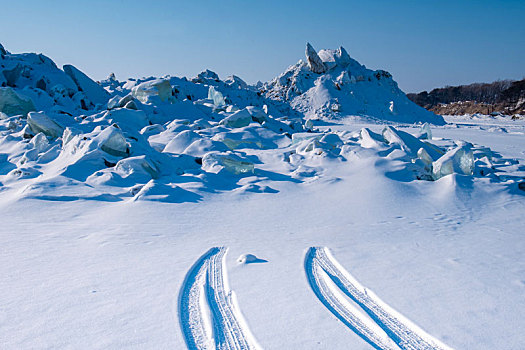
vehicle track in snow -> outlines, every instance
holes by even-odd
[[[209,250],[197,260],[188,273],[182,286],[179,298],[179,314],[182,331],[189,349],[219,349],[223,350],[244,349],[259,349],[258,345],[249,330],[238,308],[234,293],[229,289],[225,269],[225,257],[227,249],[223,247],[214,247]]]
[[[389,307],[372,292],[368,290],[353,278],[335,259],[326,247],[310,247],[305,256],[305,269],[308,281],[315,294],[326,307],[340,320],[357,334],[377,349],[431,349],[451,349],[422,330],[396,311]],[[382,333],[365,319],[363,313],[358,310],[347,301],[337,297],[337,293],[331,285],[335,286],[366,313],[375,324],[381,328],[392,341],[385,339]]]

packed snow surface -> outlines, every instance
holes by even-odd
[[[524,343],[525,320],[518,311],[525,307],[524,211],[525,207],[525,121],[483,116],[439,117],[410,103],[386,71],[369,71],[352,59],[344,49],[316,51],[308,44],[306,64],[302,61],[271,82],[255,87],[234,76],[223,80],[208,70],[191,79],[171,77],[117,80],[112,76],[98,84],[72,65],[60,69],[44,55],[1,53],[0,130],[0,285],[3,295],[0,317],[0,347],[8,349],[52,348],[329,349],[518,349]]]

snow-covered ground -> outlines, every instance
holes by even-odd
[[[53,348],[220,349],[520,349],[524,343],[525,267],[523,229],[525,222],[525,121],[489,116],[437,117],[410,103],[385,71],[371,71],[352,60],[344,50],[316,52],[308,45],[306,63],[301,61],[270,83],[251,87],[235,76],[222,80],[209,70],[192,79],[169,77],[118,81],[112,77],[98,84],[72,66],[58,67],[43,55],[1,53],[0,142],[0,348],[13,349]]]
[[[299,183],[278,179],[270,183],[279,193],[234,193],[208,194],[203,201],[173,204],[144,201],[105,202],[100,200],[46,201],[31,199],[2,201],[0,237],[0,284],[3,296],[0,329],[2,348],[185,348],[180,322],[179,297],[186,275],[194,263],[212,247],[227,247],[226,262],[227,278],[237,297],[239,309],[258,344],[264,348],[338,348],[367,349],[370,345],[339,321],[316,297],[308,283],[303,261],[308,247],[328,246],[340,264],[362,284],[426,332],[452,348],[517,349],[523,344],[525,275],[524,242],[523,237],[525,198],[515,182],[496,183],[487,179],[453,175],[434,181],[401,181],[397,173],[399,165],[371,156],[331,163],[324,180]],[[435,138],[464,139],[490,148],[506,159],[518,159],[520,164],[508,175],[524,176],[525,127],[521,122],[495,120],[478,122],[466,119],[447,119],[455,124],[432,128]],[[268,262],[239,264],[237,257],[250,252]],[[339,124],[331,128],[352,131],[361,126]],[[507,128],[506,133],[493,126]]]

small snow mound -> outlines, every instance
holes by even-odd
[[[267,260],[261,259],[252,254],[242,254],[237,260],[240,264],[244,264],[257,263],[267,262]]]

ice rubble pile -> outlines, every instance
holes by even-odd
[[[242,149],[275,149],[290,144],[293,132],[305,131],[301,115],[284,103],[266,98],[239,78],[233,75],[222,82],[214,72],[206,71],[191,80],[173,77],[136,79],[120,82],[112,75],[100,83],[96,83],[70,64],[60,69],[46,56],[34,54],[11,54],[3,49],[1,58],[0,123],[0,185],[1,189],[18,188],[26,195],[50,193],[59,188],[69,188],[73,198],[85,196],[93,191],[119,198],[123,196],[137,196],[141,198],[169,198],[185,194],[182,185],[213,191],[222,188],[234,188],[239,176],[254,175],[257,157],[247,155]]]
[[[407,161],[407,169],[411,171],[416,179],[427,180],[437,180],[450,174],[473,175],[475,168],[475,159],[472,149],[475,147],[471,144],[463,142],[458,142],[446,148],[439,147],[429,141],[432,139],[429,126],[425,123],[421,128],[420,132],[415,135],[399,130],[391,126],[387,126],[383,129],[381,134],[377,134],[366,128],[362,129],[357,136],[358,141],[362,147],[369,148],[373,148],[383,151],[387,151],[389,158]]]
[[[41,54],[30,53],[12,54],[1,47],[0,54],[0,111],[8,115],[26,114],[31,111],[49,110],[54,112],[72,115],[77,115],[93,109],[98,105],[104,105],[110,96],[102,87],[72,65],[65,65],[61,71],[52,60]]]
[[[344,116],[367,116],[375,119],[406,123],[425,122],[436,124],[445,124],[443,119],[411,102],[399,88],[388,72],[381,70],[372,71],[350,57],[346,50],[342,47],[336,50],[321,50],[318,54],[311,45],[307,43],[306,54],[306,61],[301,60],[272,81],[264,85],[263,89],[267,97],[283,101],[288,101],[292,107],[303,113],[309,118],[338,118]]]
[[[364,149],[375,150],[378,156],[404,161],[406,169],[418,179],[435,180],[452,173],[471,175],[474,170],[474,147],[469,144],[460,144],[447,150],[430,142],[432,134],[427,123],[415,137],[388,125],[379,135],[366,128],[355,134],[317,130],[312,119],[305,120],[304,115],[285,100],[266,94],[235,76],[222,80],[213,72],[206,70],[193,79],[172,77],[118,80],[113,74],[98,84],[71,65],[60,70],[47,56],[33,54],[10,54],[2,48],[0,82],[0,191],[13,190],[26,197],[47,198],[102,198],[106,200],[121,200],[126,197],[165,201],[198,200],[199,193],[232,190],[260,192],[276,192],[270,187],[274,179],[298,182],[311,181],[323,176],[329,162],[345,162]],[[314,74],[311,69],[327,76],[340,69],[345,84],[354,84],[351,74],[367,71],[347,56],[344,50],[316,53],[309,45],[308,64],[299,63],[299,73]]]
[[[404,180],[409,181],[415,179],[433,181],[451,174],[465,175],[469,176],[473,175],[478,164],[483,167],[478,161],[481,157],[473,151],[481,149],[471,144],[463,142],[455,142],[443,147],[432,143],[428,137],[430,130],[427,124],[423,124],[420,131],[414,135],[395,128],[391,126],[385,126],[381,133],[376,133],[366,127],[355,133],[341,132],[307,133],[297,133],[292,136],[292,147],[286,154],[286,161],[296,165],[297,170],[291,174],[300,177],[315,176],[323,169],[317,166],[320,158],[330,158],[345,161],[360,158],[364,155],[370,158],[379,157],[403,163]],[[370,150],[374,153],[367,153],[363,150]]]

